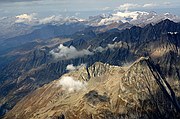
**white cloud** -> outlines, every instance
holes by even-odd
[[[129,3],[125,3],[125,4],[119,6],[118,8],[119,10],[123,10],[128,11],[129,8],[131,8],[131,9],[140,7],[140,5],[138,4]]]
[[[87,84],[84,82],[78,81],[80,80],[75,80],[71,77],[67,76],[63,76],[65,77],[62,77],[59,81],[57,85],[60,86],[62,86],[63,90],[67,90],[69,92],[73,92],[78,91],[82,89],[86,89],[85,88]]]
[[[80,14],[80,12],[76,12],[75,15],[75,16],[79,16]]]
[[[105,51],[109,49],[113,50],[117,48],[127,47],[126,46],[126,42],[125,42],[119,41],[121,42],[115,42],[112,44],[106,44],[108,45],[104,48],[100,46],[94,49],[94,52],[101,52]],[[117,38],[116,36],[115,38]],[[113,40],[114,40],[114,39],[113,38]]]
[[[16,18],[23,19],[31,19],[32,17],[32,15],[24,14],[16,16]]]
[[[145,4],[141,7],[147,8],[150,7],[154,7],[158,5],[153,3],[147,3],[149,4]]]
[[[107,44],[107,46],[103,48],[103,47],[100,46],[92,50],[94,51],[90,52],[90,51],[86,49],[78,50],[73,46],[68,47],[63,45],[64,44],[60,44],[58,48],[51,50],[50,53],[55,59],[65,60],[66,59],[72,59],[85,56],[88,55],[92,55],[97,52],[102,52],[108,49],[115,50],[113,49],[119,48],[124,46],[122,45],[126,43],[122,43],[122,41],[118,42],[114,42],[113,44]],[[67,64],[66,70],[70,71],[77,70],[81,67],[84,66],[86,66],[86,64],[82,64],[78,66],[74,66],[73,64],[69,64],[68,66]],[[117,39],[119,37],[115,37],[111,40],[113,41]]]
[[[167,5],[171,5],[171,2],[165,2],[162,4]]]
[[[72,64],[68,65],[67,64],[66,70],[71,71],[77,70],[76,69],[76,67]]]
[[[110,9],[110,7],[105,7],[101,9],[101,10],[105,11]]]
[[[158,4],[154,3],[140,4],[126,3],[121,5],[116,9],[121,10],[129,11],[127,10],[131,9],[144,8],[146,8],[150,7],[150,8],[154,7],[159,6]],[[165,5],[166,4],[171,4],[168,2],[164,2],[163,4]]]
[[[52,15],[54,16],[47,17],[45,18],[40,20],[41,25],[42,24],[45,24],[50,23],[54,21],[55,23],[55,21],[59,21],[60,19],[60,17],[58,16]]]
[[[23,14],[15,16],[16,20],[15,22],[18,23],[26,22],[30,22],[38,19],[34,17],[38,14],[34,13],[31,13],[33,14]]]
[[[95,47],[94,52],[102,52],[107,49],[100,46],[96,48]]]
[[[113,49],[122,47],[123,46],[123,42],[121,41],[119,42],[114,42],[114,44],[108,44],[108,46],[106,46],[110,49]]]
[[[87,64],[83,64],[76,66],[72,65],[74,64],[69,64],[68,66],[67,64],[66,70],[71,71],[77,70],[82,67],[85,67],[86,65]]]
[[[93,53],[86,49],[78,50],[73,46],[68,47],[63,45],[64,44],[60,44],[58,48],[51,50],[50,53],[51,54],[53,55],[55,59],[71,59],[85,56],[86,55],[93,55]]]

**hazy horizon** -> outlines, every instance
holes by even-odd
[[[160,1],[153,0],[149,1],[145,0],[141,0],[137,1],[133,0],[120,1],[114,0],[90,0],[92,1],[84,0],[48,0],[31,0],[33,1],[25,0],[8,0],[4,1],[0,0],[0,17],[13,16],[19,15],[22,14],[28,14],[35,13],[40,17],[45,17],[55,15],[70,16],[74,16],[82,18],[88,18],[88,16],[93,16],[104,13],[112,13],[116,11],[123,11],[127,10],[132,11],[145,11],[149,12],[150,11],[154,11],[158,13],[171,13],[180,16],[180,13],[177,11],[180,11],[180,1],[176,0],[171,1],[167,0],[158,0]]]

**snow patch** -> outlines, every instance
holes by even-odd
[[[116,36],[112,41],[114,42],[117,38]]]
[[[174,35],[175,33],[175,35],[179,33],[177,32],[168,32],[168,34]]]
[[[121,21],[122,22],[124,23],[134,21],[139,19],[137,18],[143,15],[145,16],[150,14],[147,12],[142,12],[138,11],[132,12],[127,11],[125,12],[118,12],[114,14],[111,15],[113,16],[106,18],[102,19],[98,24],[99,25],[106,25],[110,24],[114,22],[118,22],[117,23]]]

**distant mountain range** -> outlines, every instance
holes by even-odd
[[[177,23],[180,22],[180,17],[167,13],[158,15],[157,13],[153,12],[147,13],[149,12],[139,12],[141,11],[130,12],[126,11],[128,12],[119,12],[112,14],[106,14],[95,16],[89,17],[89,19],[79,19],[81,18],[68,17],[64,18],[60,16],[53,16],[45,18],[40,19],[36,18],[34,14],[24,14],[13,17],[5,17],[0,19],[0,25],[2,30],[0,30],[0,54],[6,50],[23,44],[34,40],[43,39],[48,39],[56,37],[65,37],[65,36],[74,34],[76,32],[82,31],[86,29],[91,29],[96,32],[103,32],[116,28],[120,30],[127,29],[125,28],[130,28],[133,26],[138,26],[143,27],[151,23],[151,24],[155,24],[163,20],[168,19]]]
[[[152,23],[150,24],[155,24],[163,20],[167,19],[171,20],[175,22],[180,22],[180,17],[169,13],[162,14],[158,14],[154,12],[145,12],[137,11],[131,12],[125,11],[127,12],[118,12],[113,14],[105,15],[101,15],[93,17],[90,17],[90,21],[94,21],[94,25],[109,25],[109,24],[117,22],[117,23],[121,23],[121,22],[125,23],[127,22],[133,25],[139,26],[143,26]]]
[[[58,25],[66,24],[77,23],[81,23],[85,25],[94,26],[101,26],[108,25],[116,23],[126,23],[126,22],[132,25],[140,26],[144,26],[148,24],[153,23],[154,24],[166,19],[172,20],[172,21],[176,22],[180,22],[180,17],[169,13],[162,14],[158,14],[154,12],[145,12],[137,11],[131,12],[127,11],[125,12],[119,12],[111,14],[103,14],[96,16],[92,16],[87,19],[83,19],[74,17],[52,16],[44,18],[36,18],[36,15],[34,14],[24,14],[13,17],[4,17],[0,19],[0,24],[1,28],[0,33],[0,39],[4,39],[11,38],[16,36],[23,35],[30,33],[37,29],[40,29],[47,25],[60,26]]]

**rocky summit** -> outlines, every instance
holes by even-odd
[[[153,62],[149,57],[142,57],[130,64],[125,66],[115,66],[104,63],[98,62],[88,67],[82,66],[77,69],[65,74],[58,79],[36,90],[17,103],[15,107],[5,115],[4,119],[10,119],[14,118],[19,119],[103,119],[145,119],[160,118],[167,119],[171,119],[180,118],[180,107],[179,103],[180,99],[180,84],[179,80],[170,81],[162,75],[161,71]]]

